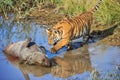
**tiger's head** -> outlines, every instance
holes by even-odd
[[[54,24],[53,28],[50,28],[46,29],[46,30],[48,37],[48,44],[53,45],[54,45],[59,41],[62,39],[63,31],[63,27],[65,27],[70,26],[69,21],[67,18],[64,18],[64,19],[55,25]]]
[[[61,39],[60,32],[58,30],[51,28],[47,29],[46,30],[48,37],[48,44],[53,45],[54,45]]]

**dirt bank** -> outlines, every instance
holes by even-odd
[[[62,19],[63,19],[64,15],[61,13],[59,13],[59,10],[61,9],[57,9],[55,5],[50,3],[48,4],[41,4],[41,6],[39,7],[34,8],[34,11],[33,9],[27,17],[27,21],[35,22],[39,24],[52,25],[56,24],[58,22]]]

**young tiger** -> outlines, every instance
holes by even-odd
[[[88,40],[89,39],[90,27],[93,21],[93,14],[99,7],[102,1],[103,0],[98,0],[98,2],[95,7],[88,11],[84,12],[80,14],[74,18],[73,19],[69,18],[69,19],[66,18],[61,21],[51,28],[50,29],[46,29],[46,30],[48,37],[48,44],[54,45],[51,49],[50,51],[53,53],[55,53],[60,49],[66,45],[68,45],[68,49],[71,48],[70,45],[71,40],[78,38],[83,37],[83,41],[82,45],[86,43]]]

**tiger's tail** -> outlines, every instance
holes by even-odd
[[[99,8],[102,1],[103,0],[99,0],[95,6],[91,11],[93,13],[99,9],[97,8]]]

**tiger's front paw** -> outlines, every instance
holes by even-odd
[[[57,51],[53,48],[50,49],[50,50],[52,53],[56,53]]]
[[[72,46],[68,46],[67,48],[67,52],[68,51],[73,49]]]

